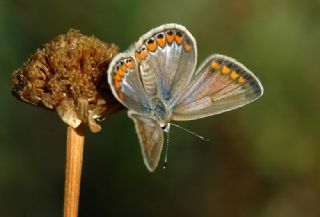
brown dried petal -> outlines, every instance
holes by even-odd
[[[38,49],[28,60],[24,66],[13,72],[12,92],[14,96],[23,101],[30,104],[50,109],[56,109],[62,120],[71,126],[76,127],[83,122],[89,125],[91,131],[96,132],[100,130],[100,126],[94,120],[98,118],[100,119],[117,111],[124,107],[114,98],[108,85],[106,72],[111,59],[118,53],[118,47],[114,44],[110,44],[103,42],[92,36],[89,37],[81,34],[78,30],[70,29],[67,34],[57,36],[54,40],[44,45],[42,49]]]

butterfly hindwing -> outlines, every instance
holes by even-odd
[[[137,134],[138,134],[139,139],[144,162],[149,171],[153,172],[156,168],[160,159],[161,153],[163,146],[163,131],[158,123],[155,119],[140,115],[129,111],[128,116],[134,121]]]
[[[203,63],[182,95],[174,104],[172,112],[172,120],[191,120],[209,116],[231,110],[245,105],[259,98],[263,93],[263,88],[257,77],[242,64],[232,58],[217,54],[211,56]]]

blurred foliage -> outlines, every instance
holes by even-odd
[[[320,2],[316,0],[303,1],[293,0],[233,0],[161,1],[145,0],[47,1],[0,0],[0,98],[0,217],[28,216],[33,217],[50,217],[62,215],[66,128],[55,112],[40,109],[21,103],[11,96],[11,72],[22,64],[30,54],[43,44],[72,27],[80,29],[84,34],[93,34],[101,40],[118,44],[123,50],[150,29],[164,23],[173,22],[185,25],[198,41],[199,63],[212,53],[221,53],[235,58],[242,62],[260,78],[265,88],[265,95],[257,101],[241,109],[196,121],[179,124],[212,139],[209,144],[173,128],[169,151],[169,166],[164,172],[160,167],[155,173],[149,173],[144,166],[133,124],[126,116],[125,110],[102,122],[103,132],[93,135],[87,131],[80,203],[80,216],[163,216],[274,217],[313,217],[320,216],[320,149],[319,144],[320,102],[319,98],[320,64]]]

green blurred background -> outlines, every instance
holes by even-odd
[[[21,66],[28,56],[44,43],[73,27],[89,35],[93,34],[101,40],[117,43],[123,51],[144,33],[161,24],[173,22],[185,25],[197,40],[199,57],[198,62],[202,62],[210,54],[219,53],[234,57],[242,62],[260,78],[265,88],[265,95],[257,101],[243,108],[223,114],[190,122],[182,122],[181,125],[212,140],[208,144],[178,129],[173,129],[169,151],[169,162],[167,170],[157,169],[155,173],[149,173],[144,166],[133,124],[123,110],[102,123],[103,132],[93,135],[87,131],[81,193],[79,217],[89,216],[102,217],[107,216],[228,217],[320,217],[320,135],[319,131],[320,115],[320,70],[320,2],[316,0],[303,1],[295,0],[227,0],[189,0],[183,1],[163,0],[109,1],[105,0],[87,1],[0,0],[0,168],[0,217],[51,217],[62,216],[66,128],[55,112],[39,109],[17,101],[11,94],[11,72]]]

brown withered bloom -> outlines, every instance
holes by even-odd
[[[28,60],[24,65],[13,73],[12,92],[17,98],[32,105],[39,106],[57,111],[59,115],[65,123],[75,128],[79,126],[82,122],[88,125],[92,132],[97,132],[101,130],[100,125],[95,121],[123,108],[113,96],[108,85],[106,72],[111,59],[118,53],[118,47],[114,44],[110,44],[103,42],[92,36],[88,36],[82,35],[78,30],[70,29],[67,34],[59,35],[52,41],[44,45],[42,49],[38,49]]]

